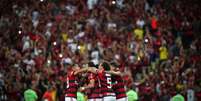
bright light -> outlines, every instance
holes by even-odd
[[[115,4],[117,2],[114,0],[112,2],[112,4]]]
[[[59,56],[61,58],[64,56],[60,53]]]
[[[140,56],[138,56],[137,59],[139,62],[141,60]]]
[[[19,29],[18,34],[21,34],[23,32],[20,30]]]
[[[78,46],[78,49],[81,49],[81,46]]]
[[[55,42],[53,42],[53,44],[55,47],[57,43]]]
[[[40,0],[40,2],[43,2],[45,0]]]
[[[146,37],[145,42],[146,43],[148,43],[148,39]]]
[[[83,87],[81,87],[81,91],[85,90],[85,88]]]
[[[49,60],[47,60],[47,63],[50,64],[52,62]]]

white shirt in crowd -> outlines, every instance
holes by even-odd
[[[62,57],[62,63],[67,64],[73,64],[73,63],[72,59],[68,57],[64,57],[63,59]]]
[[[38,11],[33,11],[32,14],[32,22],[35,29],[37,27],[39,22],[38,19],[39,15],[40,15]]]
[[[144,20],[140,19],[139,18],[136,22],[136,25],[140,27],[140,28],[144,28],[143,27],[145,24]]]
[[[94,59],[99,59],[99,51],[97,50],[93,51],[92,50],[91,57]]]
[[[25,50],[30,48],[31,44],[30,41],[30,37],[28,36],[24,36],[22,40],[23,42],[23,51],[25,51]]]
[[[194,94],[194,90],[190,89],[188,89],[187,92],[187,101],[195,101]]]
[[[87,5],[89,10],[92,10],[94,7],[98,2],[98,0],[87,0]]]
[[[123,2],[125,1],[123,0],[116,0],[117,7],[121,8],[120,9],[124,7]]]
[[[31,70],[32,66],[35,66],[35,61],[32,59],[27,59],[23,60],[23,64],[24,62],[27,66],[26,67],[27,70]]]
[[[75,13],[76,9],[76,7],[72,5],[68,5],[64,8],[66,8],[67,12],[69,15],[73,15]]]

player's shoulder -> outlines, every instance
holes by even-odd
[[[99,70],[98,69],[96,70],[97,74],[102,75],[103,75],[107,72]]]
[[[67,75],[68,76],[74,76],[75,74],[75,72],[74,71],[70,71]]]

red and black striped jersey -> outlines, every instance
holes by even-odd
[[[66,82],[65,96],[69,97],[73,97],[76,98],[77,97],[76,93],[77,95],[78,83],[76,79],[76,75],[75,77],[73,70],[71,73],[67,75]]]
[[[97,71],[98,72],[98,76],[100,81],[101,87],[101,91],[103,96],[113,96],[116,94],[113,93],[112,86],[111,74],[104,72],[105,71],[101,72]]]
[[[118,99],[126,97],[126,93],[125,86],[123,79],[121,76],[113,75],[115,76],[112,76],[115,81],[115,82],[112,87],[112,88],[114,91],[116,95],[116,99]]]
[[[90,73],[88,77],[89,81],[90,80],[94,79],[95,80],[95,84],[93,88],[91,88],[91,91],[88,95],[88,99],[101,98],[102,98],[101,90],[101,86],[100,81],[98,77],[99,76],[93,73]]]

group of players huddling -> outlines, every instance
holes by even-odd
[[[97,68],[92,65],[89,64],[89,65],[80,69],[81,68],[77,66],[73,66],[71,70],[68,71],[66,79],[65,99],[65,101],[76,101],[77,96],[76,94],[78,90],[85,93],[87,95],[88,99],[88,101],[128,101],[127,99],[125,87],[124,82],[122,76],[122,74],[119,69],[115,62],[110,63],[106,62],[101,62],[97,67]],[[84,82],[84,84],[79,83],[79,82],[83,82],[81,79],[84,78],[82,75],[81,78],[77,78],[81,75],[87,74],[85,78],[88,78]]]

